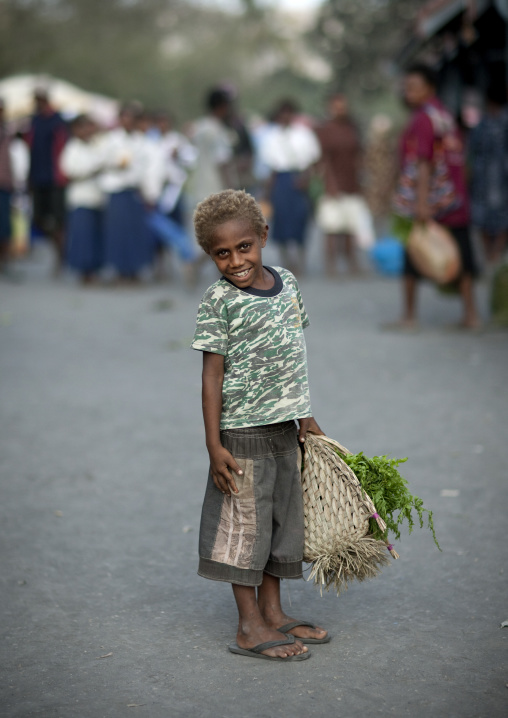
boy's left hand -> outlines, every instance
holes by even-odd
[[[324,435],[324,433],[319,426],[313,417],[298,419],[299,425],[299,441],[303,443],[305,441],[306,435],[308,431],[317,435]]]

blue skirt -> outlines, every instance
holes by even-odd
[[[271,194],[271,201],[273,209],[273,215],[270,236],[276,242],[282,244],[292,241],[303,244],[311,209],[310,201],[306,192],[297,186],[300,175],[298,172],[281,172],[275,174]]]
[[[67,263],[73,269],[84,274],[88,274],[98,271],[102,265],[103,257],[103,247],[102,234],[103,214],[101,210],[86,208],[76,208],[69,212],[67,220],[66,242],[67,246]]]
[[[140,197],[136,190],[131,189],[111,194],[105,211],[104,226],[104,262],[107,267],[114,268],[121,276],[135,276],[146,266],[152,262],[154,251],[154,242],[146,224],[146,213]]]

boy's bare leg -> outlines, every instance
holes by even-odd
[[[258,589],[258,603],[260,614],[268,627],[275,628],[283,626],[297,619],[292,618],[284,613],[281,606],[280,597],[280,579],[265,573],[263,576],[263,582]],[[313,628],[305,626],[297,626],[289,632],[297,638],[310,638],[321,639],[327,636],[327,631],[319,627]]]
[[[239,623],[237,637],[237,643],[240,648],[249,649],[266,642],[284,639],[284,635],[277,631],[272,626],[268,626],[260,612],[256,598],[256,589],[252,587],[233,584],[233,590],[239,613]],[[262,653],[270,656],[283,658],[308,652],[308,648],[296,640],[295,643],[267,649]]]

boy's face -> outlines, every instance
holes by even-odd
[[[209,251],[210,256],[216,265],[220,273],[239,288],[244,289],[249,287],[262,288],[263,277],[262,248],[266,245],[268,230],[267,225],[261,236],[257,234],[248,221],[241,219],[234,219],[221,224],[216,228],[213,241]]]

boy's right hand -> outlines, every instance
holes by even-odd
[[[238,494],[238,490],[233,476],[230,470],[241,476],[243,472],[229,451],[222,446],[209,450],[210,462],[210,469],[215,486],[224,494],[231,497],[231,491]]]

